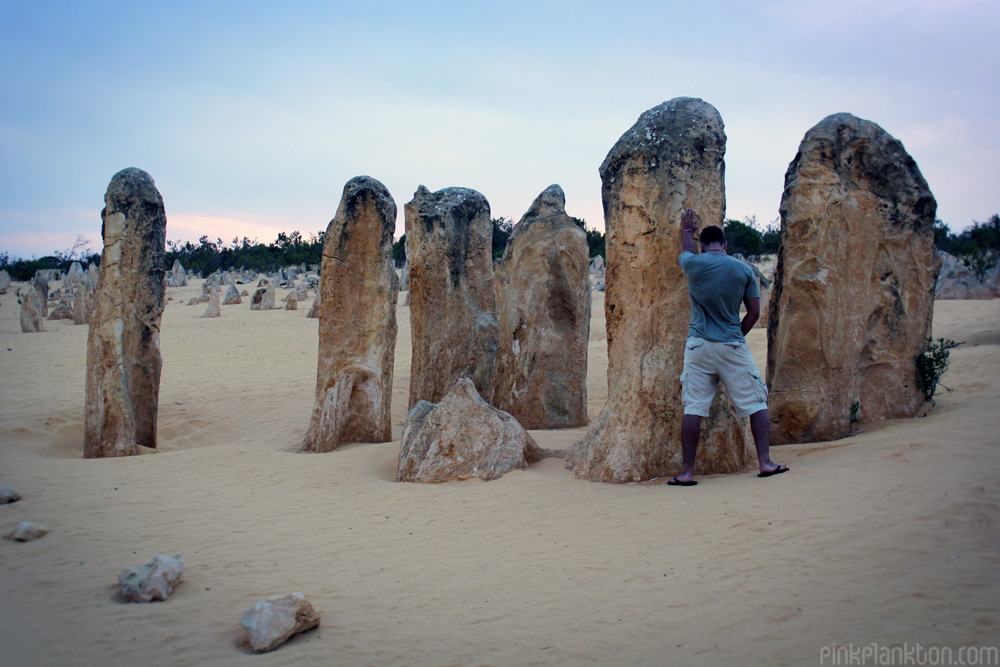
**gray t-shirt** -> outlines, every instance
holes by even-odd
[[[682,252],[678,261],[686,275],[691,305],[691,316],[688,336],[718,342],[744,341],[740,323],[740,307],[744,298],[760,298],[758,283],[752,269],[745,263],[723,254],[710,252],[699,254],[691,252]]]

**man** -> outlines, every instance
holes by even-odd
[[[725,386],[740,419],[749,415],[759,464],[759,477],[768,477],[788,471],[788,467],[773,463],[769,456],[769,416],[767,408],[767,389],[747,346],[745,336],[758,320],[760,311],[760,293],[756,278],[750,267],[726,254],[727,245],[723,230],[716,226],[705,227],[700,236],[702,254],[695,254],[694,236],[699,224],[695,211],[687,207],[681,214],[682,252],[678,261],[687,278],[691,307],[691,316],[681,379],[684,414],[682,425],[682,472],[667,483],[676,486],[692,486],[698,483],[693,478],[702,417],[707,417],[720,380]],[[746,316],[740,321],[739,315],[741,301],[746,307]]]

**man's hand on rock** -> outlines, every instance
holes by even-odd
[[[680,224],[681,230],[688,230],[693,232],[697,230],[699,223],[697,215],[693,209],[689,208],[685,208],[681,214],[681,222]]]

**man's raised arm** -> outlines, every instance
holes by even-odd
[[[694,234],[697,230],[699,223],[696,213],[690,208],[685,208],[681,214],[681,223],[680,223],[682,239],[682,252],[695,252]]]

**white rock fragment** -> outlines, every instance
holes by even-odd
[[[8,485],[0,484],[0,505],[16,502],[22,498],[13,488]]]
[[[156,600],[164,601],[183,580],[183,561],[181,555],[170,557],[163,554],[156,554],[151,560],[143,564],[123,570],[117,575],[123,598],[129,602],[148,602]]]
[[[42,537],[48,533],[49,529],[45,526],[39,523],[32,521],[23,521],[13,530],[3,535],[3,538],[18,541],[25,542],[34,540]]]
[[[246,642],[255,653],[267,652],[279,646],[295,634],[317,627],[320,621],[320,615],[302,593],[296,592],[283,596],[275,596],[263,601],[258,602],[244,612],[240,621],[247,633]]]

